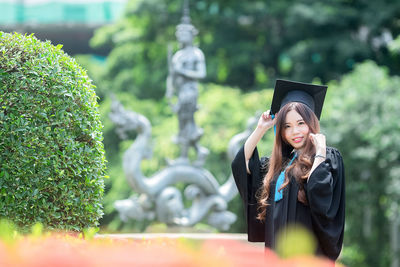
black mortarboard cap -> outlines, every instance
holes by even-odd
[[[281,107],[290,102],[300,102],[308,106],[314,112],[319,120],[322,110],[322,108],[326,93],[327,86],[322,85],[318,85],[303,83],[278,79],[280,80],[276,80],[273,98],[271,106],[271,114],[274,115],[279,111]]]

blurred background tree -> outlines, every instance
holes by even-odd
[[[399,61],[394,59],[387,49],[387,45],[400,33],[400,2],[386,0],[369,2],[361,1],[334,0],[319,2],[306,0],[296,1],[291,0],[275,1],[245,1],[204,0],[190,2],[191,17],[194,24],[200,31],[197,42],[206,55],[208,75],[206,81],[231,86],[238,86],[244,91],[272,87],[276,76],[309,82],[317,77],[324,83],[352,70],[355,63],[371,58],[380,65],[389,66],[392,74],[398,74],[400,70]],[[92,46],[99,49],[108,46],[113,48],[107,59],[104,81],[99,87],[100,91],[114,90],[130,92],[141,98],[162,99],[165,89],[167,44],[175,41],[175,27],[179,22],[182,12],[182,0],[172,0],[159,1],[153,0],[130,0],[127,5],[124,17],[118,23],[100,28],[91,41]]]
[[[327,105],[325,107],[330,116],[322,121],[328,137],[329,142],[339,148],[344,157],[347,177],[346,188],[346,223],[345,246],[349,246],[349,250],[345,250],[344,259],[349,260],[348,266],[361,266],[367,263],[371,266],[399,266],[392,263],[399,260],[400,192],[400,185],[399,181],[400,173],[400,122],[398,118],[400,111],[400,77],[396,76],[389,77],[387,68],[379,67],[371,60],[356,67],[352,73],[344,76],[339,83],[333,82],[329,85]],[[352,248],[358,253],[351,253]]]

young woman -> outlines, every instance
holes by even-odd
[[[268,111],[264,112],[259,119],[257,127],[247,140],[232,163],[232,170],[236,183],[245,206],[248,230],[248,240],[254,242],[265,242],[265,246],[274,249],[277,235],[280,231],[284,231],[289,224],[299,224],[307,228],[315,237],[317,241],[317,254],[336,260],[341,251],[343,239],[345,210],[344,200],[344,170],[342,158],[337,148],[326,147],[325,136],[319,132],[319,119],[326,88],[313,85],[279,80],[275,87],[272,109],[276,109],[275,117]],[[264,157],[259,160],[257,145],[266,132],[276,126],[276,134],[271,157]],[[316,96],[324,90],[323,97]]]

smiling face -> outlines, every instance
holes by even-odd
[[[309,137],[309,133],[310,131],[309,127],[306,123],[301,115],[297,111],[292,109],[286,115],[285,121],[283,125],[283,136],[285,141],[289,144],[295,149],[299,150],[299,149],[303,148],[306,143],[306,141]]]

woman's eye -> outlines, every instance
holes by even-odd
[[[304,121],[300,121],[299,124],[300,125],[301,125],[305,124]]]

